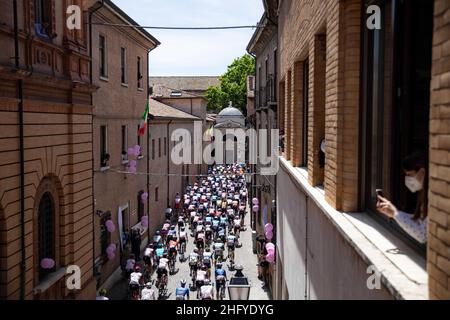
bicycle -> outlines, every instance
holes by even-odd
[[[223,280],[219,281],[220,285],[219,284],[218,296],[218,300],[224,300],[226,295],[226,283],[229,281]]]
[[[158,279],[157,283],[158,293],[158,299],[160,299],[165,296],[165,295],[167,288],[167,283],[168,277],[167,275],[163,275],[163,277],[159,279]]]

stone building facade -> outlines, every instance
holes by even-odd
[[[31,0],[15,1],[1,0],[0,5],[0,41],[2,48],[0,55],[0,299],[95,299],[93,239],[93,176],[92,172],[93,144],[92,127],[93,123],[91,95],[96,89],[90,83],[88,41],[82,20],[82,30],[70,30],[66,28],[66,7],[71,4],[79,5],[86,10],[81,0],[61,1],[49,0],[37,1]],[[81,290],[71,290],[65,285],[69,266],[79,266],[81,271]],[[43,259],[52,259],[54,264],[42,264]],[[17,17],[13,12],[17,3]],[[15,47],[15,35],[19,45]],[[14,26],[17,21],[17,34]]]
[[[450,100],[448,84],[449,1],[374,1],[352,0],[302,1],[282,0],[278,7],[279,95],[279,127],[285,134],[285,146],[277,179],[277,255],[273,288],[276,299],[448,299],[450,266],[448,228],[447,158],[450,151],[445,141],[449,125],[445,113]],[[411,212],[416,200],[404,185],[404,174],[401,163],[407,155],[419,151],[427,155],[428,205],[428,242],[426,246],[414,241],[394,223],[386,221],[376,210],[376,190],[380,189],[401,210]],[[373,5],[379,9],[380,29],[369,23],[374,16]],[[376,287],[369,284],[373,279],[380,279]]]
[[[149,214],[149,200],[141,200],[141,194],[150,192],[147,176],[124,174],[131,161],[136,161],[137,172],[147,172],[150,161],[151,145],[147,141],[147,132],[142,136],[138,136],[138,128],[145,110],[148,97],[148,75],[149,53],[159,45],[159,41],[143,29],[135,28],[112,27],[98,23],[138,25],[130,17],[112,2],[107,0],[102,5],[102,1],[94,1],[91,8],[96,8],[92,18],[92,68],[93,84],[99,88],[93,96],[94,108],[93,112],[94,122],[93,128],[94,142],[94,208],[95,216],[94,221],[95,239],[94,243],[97,283],[98,287],[114,279],[111,275],[120,275],[122,263],[130,256],[130,241],[125,239],[135,230],[140,233],[142,246],[146,245],[149,234],[148,228],[141,225],[141,219]],[[116,245],[115,257],[110,261],[106,251],[110,244]],[[129,148],[133,148],[138,144],[141,148],[141,154],[137,156],[127,154]],[[105,224],[110,220],[117,226],[113,232],[108,231]]]

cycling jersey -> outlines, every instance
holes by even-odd
[[[169,247],[172,248],[176,248],[178,244],[178,242],[177,241],[173,241],[173,240],[169,242]]]
[[[180,242],[182,240],[186,240],[186,232],[180,232],[179,238],[180,236]]]
[[[141,300],[156,300],[156,298],[155,293],[153,289],[144,288],[141,293]]]
[[[132,274],[131,272],[130,278],[130,282],[128,283],[133,284],[139,284],[140,282],[141,276],[142,278],[142,273],[138,272],[133,272]]]
[[[228,236],[227,239],[227,243],[228,247],[234,247],[236,242],[236,237],[234,236]]]
[[[193,253],[190,254],[189,259],[189,264],[192,265],[197,263],[198,261],[198,254],[193,252]]]
[[[158,257],[162,257],[164,253],[164,248],[159,248],[157,249],[156,250],[156,256]]]
[[[215,275],[216,279],[219,277],[226,277],[226,271],[222,269],[216,269],[215,271]]]
[[[166,269],[167,267],[168,261],[170,261],[166,258],[161,258],[159,262],[158,268],[161,269]]]
[[[189,297],[189,293],[190,293],[189,289],[184,287],[180,287],[176,288],[176,294],[175,294],[177,299],[184,299],[186,296]]]

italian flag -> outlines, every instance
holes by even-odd
[[[146,108],[141,121],[139,125],[138,135],[140,136],[144,136],[146,131],[148,121],[149,109],[149,98],[147,101]]]

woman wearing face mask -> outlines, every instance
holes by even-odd
[[[377,208],[379,212],[391,219],[394,219],[403,230],[420,243],[425,244],[427,241],[427,226],[428,222],[427,215],[427,198],[426,189],[427,191],[426,163],[425,156],[421,153],[416,153],[407,157],[403,162],[403,167],[405,174],[405,186],[413,193],[418,193],[417,204],[415,211],[413,215],[400,211],[388,200],[379,195],[378,196]]]

